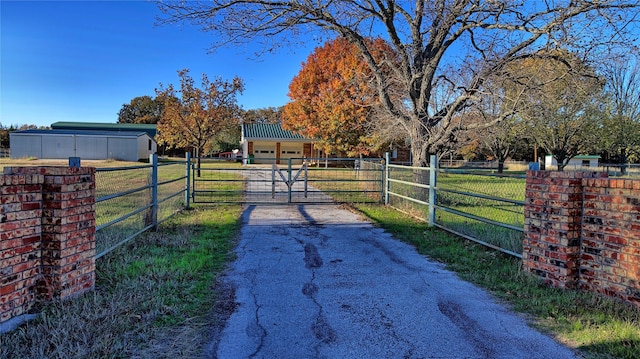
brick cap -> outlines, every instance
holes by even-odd
[[[582,178],[608,178],[608,172],[584,171],[561,171],[533,170],[529,170],[526,173],[526,177],[550,178],[569,178],[573,179]]]
[[[39,166],[35,167],[4,167],[5,174],[29,174],[52,175],[74,175],[91,174],[95,174],[97,168],[93,167],[78,167],[80,168],[73,167],[51,166]]]

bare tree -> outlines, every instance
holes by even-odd
[[[218,41],[214,46],[257,40],[262,42],[266,50],[272,50],[297,35],[316,34],[321,30],[344,37],[356,45],[372,71],[382,106],[388,117],[405,130],[410,141],[414,165],[426,165],[427,155],[446,144],[458,127],[459,113],[483,97],[485,79],[499,75],[508,62],[551,44],[572,47],[585,45],[591,50],[625,40],[625,34],[637,17],[638,0],[544,0],[537,1],[517,0],[418,0],[414,1],[374,0],[291,1],[277,0],[213,0],[206,2],[162,2],[159,6],[166,15],[164,22],[190,22],[216,34]],[[383,36],[392,46],[397,57],[390,61],[377,61],[367,46],[365,38]],[[512,114],[508,111],[491,120],[495,123]],[[393,84],[401,84],[402,93],[396,95]],[[394,71],[384,71],[390,65]]]
[[[607,80],[606,89],[608,104],[608,113],[604,120],[603,133],[603,141],[606,148],[614,153],[621,164],[622,174],[626,174],[626,168],[630,157],[635,154],[640,146],[640,65],[637,58],[631,57],[626,57],[613,62],[609,62],[604,69],[604,75]]]
[[[596,148],[598,133],[601,127],[602,100],[603,80],[595,74],[595,70],[573,54],[563,49],[556,49],[548,51],[540,51],[509,65],[506,98],[518,97],[515,107],[519,115],[525,122],[527,136],[531,138],[557,161],[558,170],[562,171],[571,159],[580,154],[587,154]]]

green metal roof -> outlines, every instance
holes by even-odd
[[[53,130],[55,129],[29,129],[27,130],[15,131],[10,133],[11,135],[18,134],[24,134],[29,135],[33,134],[56,135],[69,135],[86,136],[109,137],[111,136],[116,137],[138,137],[142,136],[147,135],[145,131],[113,131],[83,130],[61,129]]]
[[[297,140],[305,140],[306,138],[302,136],[291,131],[282,129],[281,124],[243,124],[243,130],[244,138],[253,139],[274,139]]]
[[[124,131],[145,132],[152,138],[157,134],[157,124],[139,124],[117,123],[103,123],[81,122],[56,122],[51,125],[52,130],[82,130],[105,131]]]

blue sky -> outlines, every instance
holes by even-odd
[[[56,121],[116,122],[118,111],[135,96],[154,95],[159,84],[180,83],[176,71],[187,67],[197,84],[203,72],[211,79],[218,75],[227,80],[239,75],[245,82],[245,91],[238,103],[245,109],[251,109],[284,105],[287,101],[288,85],[316,44],[310,42],[307,48],[283,49],[279,53],[264,55],[257,59],[255,53],[258,49],[251,46],[220,49],[208,54],[213,35],[188,24],[156,26],[156,15],[160,15],[155,4],[147,1],[0,1],[0,123],[4,126],[15,124],[33,124],[45,127]]]

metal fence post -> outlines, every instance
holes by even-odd
[[[288,160],[288,184],[287,182],[288,188],[288,203],[292,203],[292,184],[293,186],[292,179],[292,160],[290,157]]]
[[[382,181],[384,204],[387,205],[389,204],[389,180],[390,170],[389,166],[390,160],[390,154],[389,152],[385,152],[385,159],[382,168],[383,176],[382,174],[383,179]]]
[[[275,193],[276,179],[275,175],[276,167],[276,163],[272,164],[272,172],[271,170],[272,178],[272,199],[275,198]]]
[[[304,197],[307,198],[308,194],[308,164],[305,159],[304,163],[303,161],[304,171]]]
[[[158,208],[158,158],[156,153],[151,154],[149,160],[152,165],[151,178],[150,182],[151,190],[151,225],[154,230],[157,226],[158,222],[157,218]]]
[[[436,191],[437,169],[437,155],[430,155],[430,166],[429,189],[429,197],[428,218],[428,222],[429,226],[434,226],[436,223]]]
[[[189,163],[191,170],[191,199],[192,203],[195,203],[195,197],[197,189],[196,184],[196,164],[193,160],[193,156],[189,156],[191,157],[190,165]]]
[[[190,175],[190,170],[191,156],[190,152],[186,152],[185,155],[186,164],[185,168],[186,172],[185,195],[185,208],[188,209],[190,208],[191,185],[190,180],[191,180]]]

